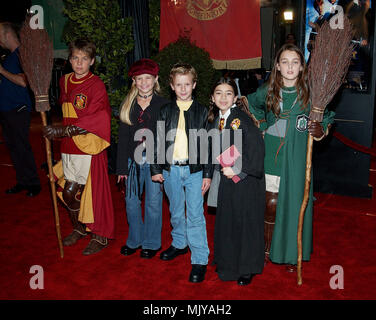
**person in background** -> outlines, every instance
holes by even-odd
[[[285,42],[285,44],[292,44],[296,45],[296,39],[294,34],[290,33],[288,34],[287,34]]]
[[[16,184],[4,192],[11,195],[26,190],[26,195],[32,197],[38,195],[41,189],[40,182],[32,149],[29,140],[29,135],[31,115],[31,100],[28,92],[27,81],[20,64],[18,48],[20,44],[17,34],[15,26],[8,22],[0,23],[0,47],[7,49],[11,52],[0,66],[0,121],[2,128],[4,142],[9,150],[12,162],[16,172]]]

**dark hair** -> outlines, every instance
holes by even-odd
[[[305,61],[304,56],[300,48],[293,44],[284,44],[279,50],[276,55],[273,68],[271,72],[270,76],[268,80],[268,87],[267,92],[266,103],[268,111],[271,110],[274,114],[278,116],[280,112],[280,107],[279,105],[282,99],[280,96],[280,91],[283,86],[283,82],[282,77],[280,71],[278,71],[277,66],[279,62],[281,54],[285,51],[293,51],[297,53],[300,59],[301,64],[303,70],[300,72],[295,85],[297,92],[299,101],[301,101],[303,105],[303,109],[307,107],[309,102],[310,94],[308,83],[308,69]]]
[[[96,47],[94,43],[88,40],[84,39],[78,39],[74,41],[72,41],[69,45],[69,59],[72,55],[74,50],[79,50],[85,52],[90,58],[91,59],[95,58],[96,54]]]
[[[226,84],[232,87],[235,96],[238,96],[238,88],[235,81],[232,78],[224,76],[226,77],[221,77],[212,87],[211,94],[211,98],[214,94],[215,90],[219,85]],[[218,108],[212,100],[210,97],[209,111],[208,114],[208,120],[209,122],[213,122],[216,117],[217,117],[219,113],[219,109]],[[245,105],[243,99],[237,99],[236,104],[239,108],[250,116],[250,111],[249,113],[248,105]]]

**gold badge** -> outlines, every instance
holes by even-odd
[[[239,127],[241,122],[240,119],[236,118],[231,122],[231,124],[230,125],[233,130],[237,130]]]
[[[85,108],[86,106],[87,98],[88,97],[83,94],[77,94],[75,97],[74,102],[74,106],[75,108],[80,110]]]
[[[188,0],[186,6],[188,14],[192,17],[198,20],[213,20],[223,15],[227,10],[228,4],[228,0]]]

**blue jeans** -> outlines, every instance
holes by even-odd
[[[136,183],[137,175],[131,177],[131,173],[128,177],[127,182],[126,198],[125,196],[127,217],[129,228],[128,238],[126,243],[129,248],[136,248],[141,245],[143,249],[149,249],[156,250],[161,247],[162,213],[163,192],[160,183],[156,183],[151,180],[150,166],[147,162],[139,166],[139,184]],[[141,196],[144,185],[145,185],[145,207],[144,222],[142,218],[141,197],[138,194],[138,189]],[[129,160],[128,164],[130,172],[136,172],[136,163]],[[128,192],[131,190],[136,190],[136,192]],[[133,166],[132,171],[131,166]]]
[[[201,189],[203,179],[201,171],[191,174],[188,166],[176,166],[172,165],[169,171],[163,170],[164,183],[164,187],[170,203],[171,223],[173,229],[171,233],[173,239],[172,244],[175,248],[182,249],[188,245],[191,251],[191,263],[196,264],[207,265],[208,261],[209,251],[207,239],[206,224],[203,207],[203,198]],[[185,214],[185,204],[187,209]]]

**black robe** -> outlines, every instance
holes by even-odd
[[[217,265],[218,277],[224,281],[235,280],[242,276],[261,273],[264,266],[264,221],[265,199],[264,156],[264,143],[261,133],[246,113],[235,107],[227,119],[225,129],[230,129],[230,145],[234,144],[234,129],[232,124],[240,120],[238,130],[242,128],[241,165],[240,181],[236,183],[226,177],[222,173],[218,193],[218,202],[215,225],[214,246],[214,261]],[[239,169],[239,160],[235,164]]]

